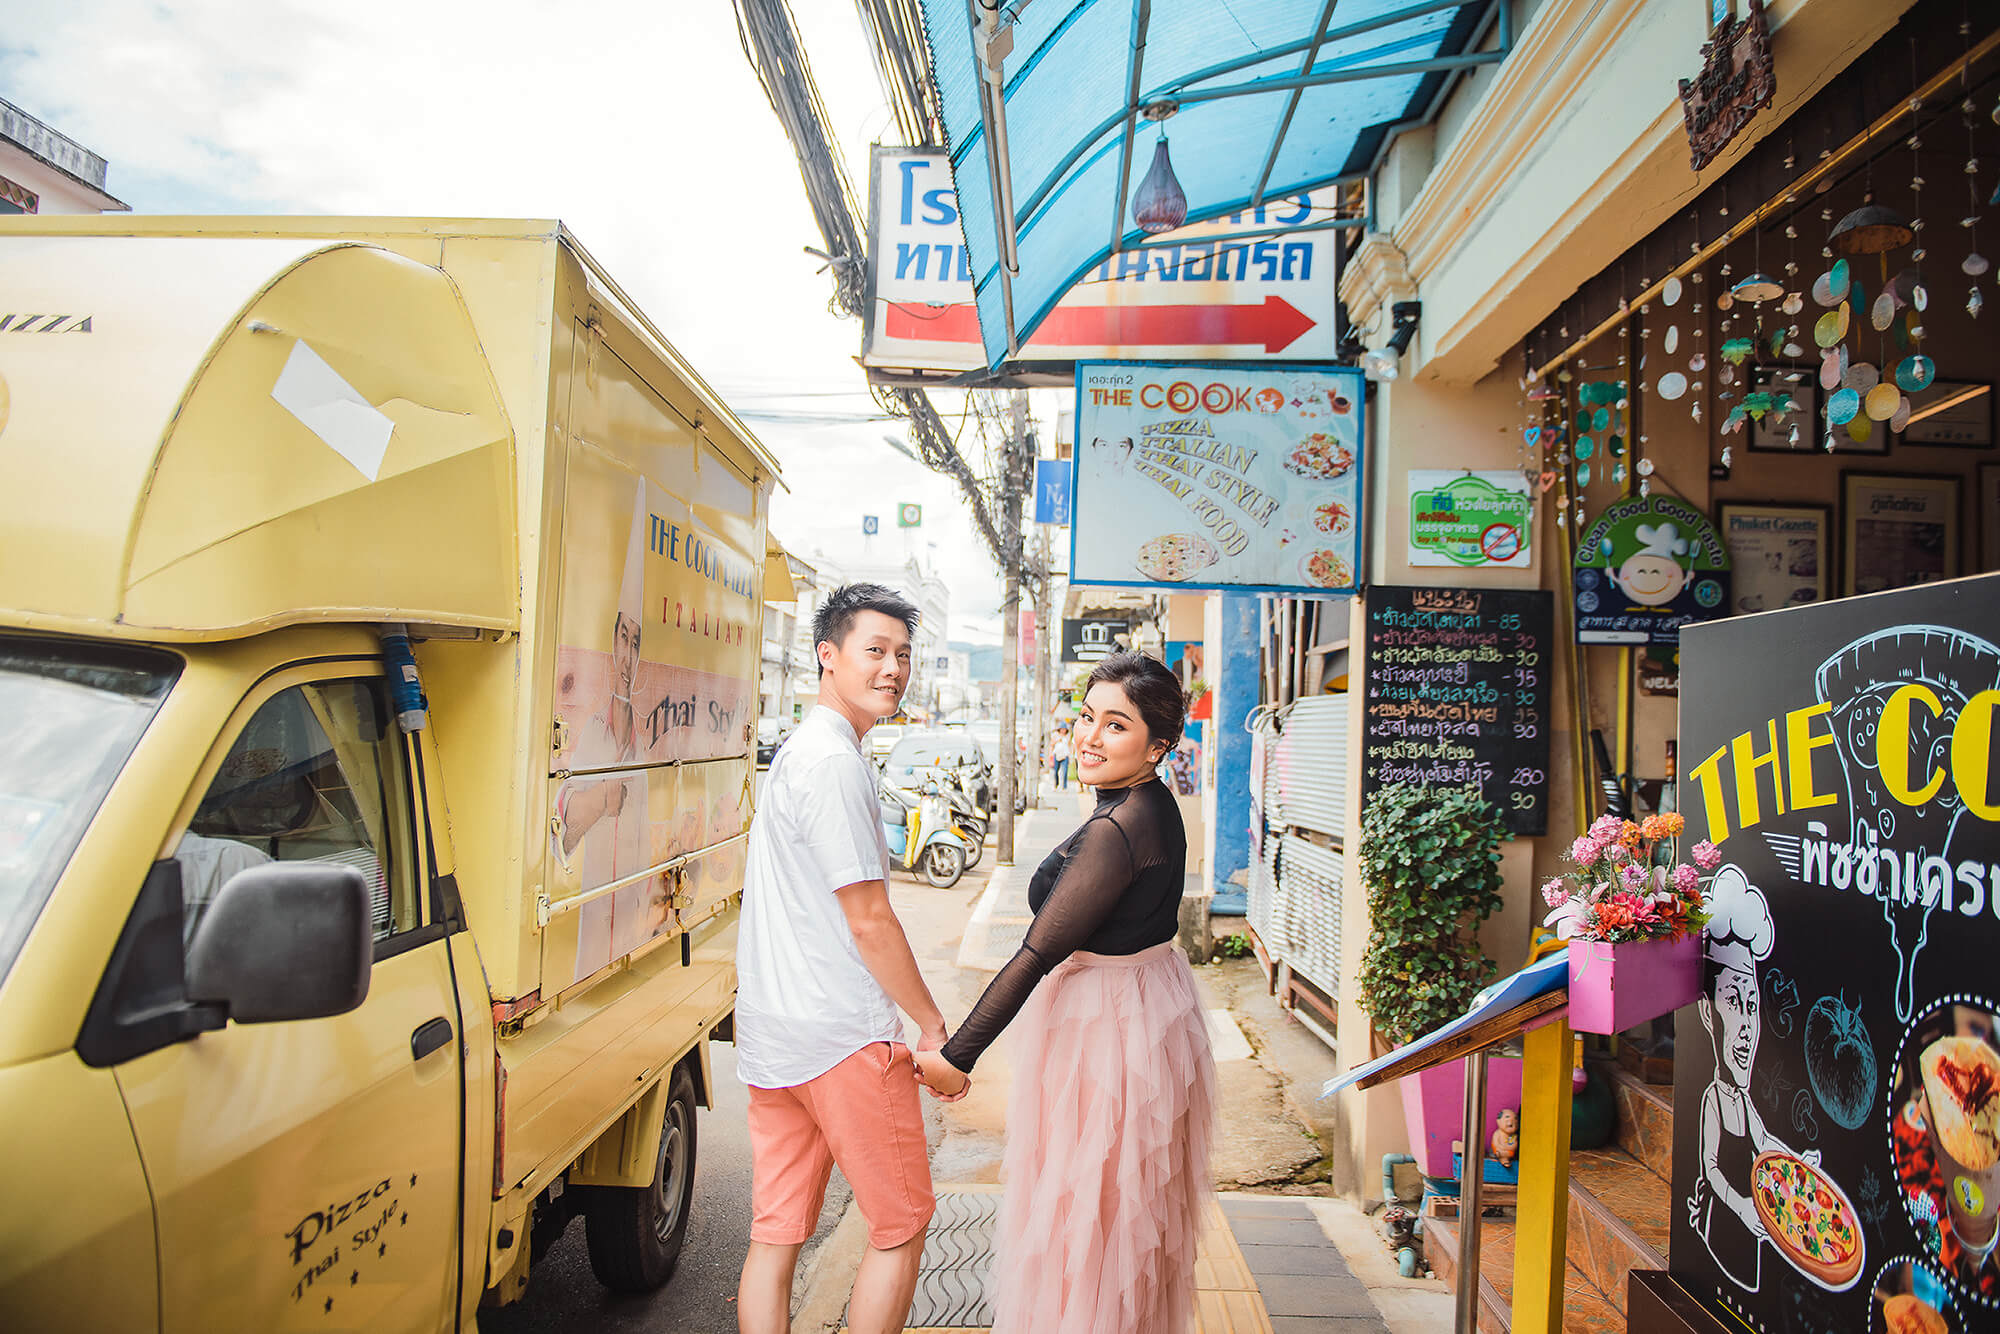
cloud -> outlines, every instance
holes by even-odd
[[[532,0],[469,3],[267,0],[160,5],[153,0],[72,0],[60,5],[17,5],[0,40],[0,75],[10,99],[110,160],[109,189],[141,211],[227,211],[446,216],[560,217],[712,385],[734,404],[796,414],[817,406],[831,424],[761,420],[753,425],[782,461],[791,491],[773,505],[780,538],[796,547],[823,531],[828,552],[859,556],[861,514],[880,513],[891,541],[895,501],[920,501],[958,612],[994,614],[999,587],[952,483],[894,454],[880,440],[902,424],[850,419],[872,412],[857,364],[860,325],[828,313],[829,281],[803,246],[820,246],[792,150],[741,51],[730,4],[612,0],[564,6]],[[809,55],[858,188],[866,186],[867,138],[890,125],[859,23],[850,5],[795,5]]]

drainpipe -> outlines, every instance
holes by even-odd
[[[1411,1154],[1388,1152],[1382,1158],[1383,1201],[1387,1205],[1398,1204],[1394,1181],[1394,1168],[1400,1164],[1415,1164],[1417,1160]],[[1411,1278],[1419,1274],[1421,1263],[1418,1252],[1411,1246],[1402,1246],[1396,1252],[1398,1271],[1402,1277]],[[1421,1235],[1421,1217],[1413,1220],[1412,1236]]]
[[[1415,1164],[1417,1160],[1410,1154],[1390,1152],[1383,1155],[1382,1162],[1383,1199],[1385,1204],[1394,1204],[1398,1203],[1394,1182],[1394,1167],[1403,1164]]]

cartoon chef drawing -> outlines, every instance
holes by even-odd
[[[1688,1204],[1692,1226],[1702,1235],[1716,1264],[1746,1292],[1758,1292],[1766,1231],[1753,1202],[1752,1167],[1760,1152],[1790,1150],[1767,1131],[1750,1097],[1750,1081],[1761,1034],[1761,995],[1757,968],[1773,949],[1774,930],[1766,898],[1733,863],[1720,868],[1710,887],[1711,919],[1707,926],[1706,958],[1714,971],[1710,989],[1698,1001],[1699,1018],[1712,1039],[1715,1055],[1714,1075],[1699,1104],[1700,1173]],[[1818,1150],[1797,1156],[1817,1167]]]
[[[1631,602],[1646,607],[1664,606],[1673,602],[1693,576],[1683,562],[1690,550],[1690,540],[1681,536],[1677,525],[1670,521],[1655,525],[1641,524],[1635,529],[1641,547],[1608,573],[1610,580]]]

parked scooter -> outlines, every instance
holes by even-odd
[[[988,826],[967,790],[962,773],[955,777],[942,777],[940,783],[949,811],[954,831],[960,834],[968,844],[967,869],[974,867],[980,862]]]
[[[902,868],[919,875],[936,888],[950,888],[958,882],[968,864],[969,837],[953,828],[950,807],[936,779],[927,779],[918,793],[884,783],[880,790],[880,806],[888,848]]]

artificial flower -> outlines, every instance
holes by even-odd
[[[1697,843],[1691,851],[1692,860],[1701,870],[1712,872],[1722,864],[1722,855],[1715,844],[1706,839]]]

